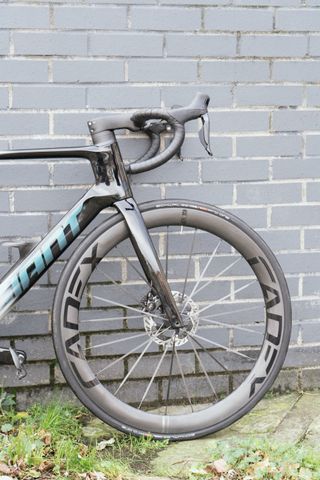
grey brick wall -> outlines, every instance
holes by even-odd
[[[128,108],[168,106],[188,103],[196,91],[205,91],[211,95],[212,142],[215,159],[205,157],[197,138],[197,124],[189,125],[183,153],[185,158],[183,165],[176,159],[154,172],[134,177],[134,189],[139,201],[177,196],[207,200],[234,212],[257,229],[275,251],[286,273],[292,294],[294,330],[285,372],[277,379],[276,388],[304,388],[318,386],[320,374],[320,338],[319,333],[320,297],[320,58],[320,0],[92,0],[82,3],[71,0],[41,0],[37,2],[13,1],[0,3],[0,149],[6,149],[89,144],[85,120],[110,111],[116,112]],[[32,160],[20,162],[2,161],[0,167],[0,223],[2,239],[44,235],[93,181],[90,165],[83,161],[60,160],[54,161]],[[55,284],[68,253],[25,297],[0,327],[1,343],[7,344],[10,336],[16,339],[16,344],[30,353],[29,377],[19,383],[7,377],[12,368],[0,367],[0,377],[6,387],[16,387],[18,403],[22,406],[51,390],[54,383],[64,384],[56,370],[50,335],[51,305]],[[137,136],[122,135],[119,141],[125,158],[134,158],[144,151],[146,143]],[[0,245],[0,270],[4,273],[17,258],[15,252]]]

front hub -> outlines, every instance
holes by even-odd
[[[172,346],[174,342],[176,346],[180,346],[184,344],[188,341],[188,334],[195,334],[199,322],[198,307],[188,296],[177,291],[172,291],[172,294],[181,317],[181,324],[179,321],[176,327],[172,327],[162,310],[161,302],[158,296],[156,295],[149,294],[147,302],[145,302],[146,310],[144,317],[143,316],[145,330],[155,343],[161,345]]]

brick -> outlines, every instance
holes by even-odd
[[[29,83],[47,82],[48,78],[48,65],[46,61],[40,60],[26,60],[0,59],[0,82],[11,82],[20,83],[31,82]]]
[[[21,163],[17,160],[13,160],[14,163],[8,163],[0,162],[0,185],[6,187],[12,186],[41,185],[48,184],[49,180],[48,166],[43,164],[29,164],[25,162]],[[23,175],[21,175],[22,169],[23,171]]]
[[[54,289],[46,287],[37,287],[32,288],[22,299],[20,299],[16,307],[17,310],[22,311],[27,311],[38,310],[36,311],[45,310],[51,310],[53,301],[54,293]]]
[[[137,202],[138,203],[142,203],[147,201],[156,200],[161,198],[161,194],[160,189],[159,187],[152,186],[148,186],[134,185],[132,189],[134,197]]]
[[[181,149],[181,153],[183,158],[201,158],[199,159],[207,158],[207,154],[203,148],[199,140],[199,136],[195,137],[186,137],[186,138]],[[214,157],[212,160],[214,163],[214,158],[221,157],[230,157],[232,154],[232,146],[230,137],[212,137],[211,135],[210,141],[211,147]]]
[[[7,316],[2,322],[1,331],[1,336],[6,337],[23,336],[44,335],[49,333],[49,320],[48,315],[42,314],[36,313],[38,312],[26,313],[11,312]],[[8,316],[8,322],[5,321]]]
[[[9,53],[9,31],[3,31],[1,32],[0,33],[0,53],[1,55],[5,55]]]
[[[319,36],[311,35],[310,38],[309,43],[310,41],[309,48],[309,53],[310,55],[319,56],[320,54],[320,38]]]
[[[310,106],[316,106],[316,107],[320,106],[320,95],[319,88],[316,86],[309,86],[306,88],[307,100],[307,104]]]
[[[188,161],[182,162],[178,160],[173,159],[157,169],[157,175],[152,171],[139,174],[138,179],[135,175],[133,178],[134,182],[139,181],[139,183],[147,183],[180,182],[187,182],[191,180],[196,181],[199,177],[198,161]]]
[[[9,5],[0,5],[1,28],[49,28],[49,9],[47,6],[43,6]]]
[[[229,212],[238,217],[248,224],[252,228],[265,228],[267,225],[267,209],[264,207],[251,207],[250,209],[246,208],[228,208],[228,212]]]
[[[304,233],[305,239],[305,248],[310,249],[319,249],[320,243],[320,232],[319,228],[313,228],[309,229],[306,229]]]
[[[88,113],[71,113],[68,112],[64,113],[55,113],[53,122],[54,124],[54,130],[55,134],[60,134],[64,135],[68,134],[73,135],[86,135],[89,133],[87,123],[87,121],[93,118],[96,118],[103,115],[92,114]]]
[[[307,183],[307,201],[314,202],[320,201],[320,183],[316,182],[318,183]]]
[[[130,137],[130,134],[122,137],[118,138],[118,142],[119,146],[122,156],[125,160],[135,160],[140,157],[148,150],[150,143],[149,139],[144,136],[138,139],[136,138]]]
[[[161,91],[161,97],[166,107],[170,107],[174,105],[188,105],[192,100],[196,93],[201,92],[205,93],[210,96],[210,107],[214,106],[217,107],[226,107],[232,105],[232,89],[230,85],[225,86],[221,85],[200,84],[196,85],[162,86]]]
[[[176,82],[174,81],[182,82],[195,81],[197,77],[197,61],[185,60],[162,59],[160,60],[128,60],[128,69],[129,81],[146,82],[152,81],[155,82]]]
[[[3,212],[8,212],[9,210],[9,194],[6,192],[0,192],[0,211]]]
[[[289,159],[273,160],[273,179],[290,179],[295,178],[299,179],[310,178],[312,179],[316,177],[320,176],[320,161],[317,159],[307,159],[305,160],[293,158]]]
[[[311,390],[316,388],[319,383],[320,373],[320,369],[318,368],[311,368],[309,369],[305,368],[307,369],[302,369],[302,389],[305,390]]]
[[[204,200],[209,203],[215,203],[221,205],[227,205],[232,203],[232,198],[233,190],[232,185],[223,184],[209,185],[203,185],[199,185],[177,186],[170,186],[166,187],[166,198],[183,198],[194,200],[202,201]]]
[[[242,35],[240,42],[240,55],[246,56],[261,57],[295,57],[304,56],[307,52],[307,40],[306,36],[282,35],[271,34],[273,35]]]
[[[246,8],[236,9],[232,8],[228,9],[209,8],[205,10],[205,27],[207,30],[230,31],[272,31],[273,19],[273,15],[271,10]]]
[[[300,0],[259,0],[259,6],[300,6]],[[256,7],[257,5],[257,0],[235,0],[233,1],[234,5],[245,6],[249,6],[251,5]]]
[[[131,24],[133,29],[140,30],[164,30],[168,31],[173,30],[191,31],[200,29],[201,25],[201,13],[200,9],[192,8],[186,8],[182,9],[171,7],[147,7],[133,6],[131,12]]]
[[[50,374],[49,365],[41,364],[32,364],[27,366],[28,375],[20,381],[16,375],[16,370],[14,366],[0,366],[0,374],[2,381],[1,386],[5,388],[10,387],[25,387],[43,385],[48,385],[50,382]]]
[[[229,81],[233,82],[242,81],[259,82],[268,80],[270,75],[269,64],[267,61],[262,61],[258,60],[254,61],[233,60],[217,60],[213,61],[201,61],[200,77],[203,81],[220,82],[224,83]]]
[[[292,82],[296,81],[319,82],[320,76],[319,72],[320,70],[320,61],[316,60],[303,60],[299,61],[292,60],[288,61],[284,60],[275,60],[273,66],[273,80],[278,81],[288,81]]]
[[[57,86],[52,85],[48,86],[13,86],[13,108],[37,108],[41,109],[45,108],[50,109],[61,109],[84,108],[86,104],[86,92],[84,87],[80,87],[73,85],[72,87],[64,86]]]
[[[9,101],[8,94],[8,89],[5,87],[0,87],[0,107],[1,109],[5,109],[8,108]]]
[[[264,160],[225,160],[223,161],[204,161],[202,164],[202,178],[204,182],[209,181],[241,181],[268,180],[268,162]]]
[[[304,8],[302,9],[279,9],[276,13],[276,29],[282,30],[295,31],[319,31],[320,15],[320,11],[317,9],[310,9]]]
[[[299,86],[259,85],[240,85],[235,88],[235,98],[237,105],[244,106],[259,106],[263,105],[274,106],[274,105],[281,106],[293,106],[302,105],[303,87]]]
[[[62,185],[85,184],[89,184],[93,183],[93,173],[89,162],[80,163],[76,161],[72,163],[57,163],[54,167],[53,181],[55,185]]]
[[[42,336],[42,337],[23,339],[17,340],[15,345],[17,349],[22,349],[27,353],[28,361],[51,360],[55,359],[55,354],[53,346],[52,339],[50,336]]]
[[[101,83],[123,81],[124,79],[124,65],[122,61],[104,60],[103,61],[97,60],[89,60],[72,60],[72,63],[68,60],[59,60],[53,61],[53,77],[55,82],[64,82],[71,83],[76,82],[83,83],[87,83],[103,82]]]
[[[318,135],[307,135],[305,136],[306,140],[306,154],[311,156],[316,155],[318,156],[319,155],[320,141],[320,136]]]
[[[5,113],[0,113],[0,129],[2,134],[4,135],[43,134],[48,133],[49,126],[48,124],[49,122],[48,115],[43,113],[19,113],[7,112]]]
[[[300,248],[300,233],[299,229],[295,230],[285,230],[270,229],[266,230],[261,230],[257,233],[265,240],[268,245],[273,251],[288,250],[296,250]]]
[[[158,34],[151,34],[131,33],[125,32],[123,33],[109,33],[105,34],[95,33],[89,35],[89,54],[94,55],[105,55],[131,57],[161,57],[163,52],[163,36]]]
[[[46,387],[44,386],[39,388],[35,387],[16,392],[16,406],[19,411],[23,410],[24,411],[34,405],[35,403],[40,402],[44,404],[44,405],[51,401],[52,402],[60,402],[64,404],[69,403],[67,404],[73,405],[79,407],[81,406],[80,402],[69,387],[56,387],[53,390],[52,387]]]
[[[301,191],[301,185],[295,183],[291,184],[286,183],[264,184],[258,183],[260,184],[251,184],[237,185],[237,203],[242,204],[269,204],[288,203],[292,203],[301,201],[302,192]]]
[[[301,152],[303,143],[302,142],[302,137],[298,135],[274,135],[262,136],[260,135],[251,137],[241,136],[236,139],[237,153],[238,156],[249,157],[265,157],[284,156],[297,155]]]
[[[77,141],[77,145],[83,145],[85,140],[81,137],[77,138],[74,135],[73,138],[58,138],[51,136],[49,134],[40,137],[12,138],[10,144],[13,149],[29,149],[36,148],[34,149],[43,148],[55,148],[70,147],[74,147]],[[48,161],[43,159],[43,162]]]
[[[0,223],[1,227],[6,234],[6,236],[33,236],[40,235],[47,232],[47,215],[43,214],[39,215],[30,215],[14,214],[0,214]]]
[[[46,55],[44,56],[52,55],[87,55],[87,37],[85,34],[77,33],[70,33],[56,32],[44,33],[40,32],[34,33],[29,32],[27,33],[14,33],[13,37],[15,52],[18,55]]]
[[[178,34],[168,34],[166,38],[166,50],[169,57],[172,56],[192,57],[196,56],[215,57],[226,56],[231,57],[236,55],[236,35],[221,35],[200,34],[196,35]]]
[[[55,190],[25,191],[19,191],[15,192],[15,211],[19,212],[20,211],[68,211],[76,201],[79,200],[86,190],[80,189],[73,189],[61,190],[53,189]]]
[[[115,25],[118,29],[122,29],[126,28],[126,11],[125,7],[101,6],[88,6],[82,5],[70,6],[64,5],[66,6],[58,6],[54,8],[54,17],[55,27],[66,29],[113,29]]]
[[[312,295],[320,296],[320,277],[317,275],[313,275],[311,276],[305,276],[303,279],[303,294],[307,296]],[[318,336],[314,334],[313,339],[316,337],[319,338]],[[313,324],[313,328],[317,326]]]
[[[213,127],[212,126],[212,131],[221,132],[234,132],[257,131],[267,131],[269,127],[269,112],[265,111],[250,111],[232,110],[228,112],[215,112],[211,114]]]
[[[272,212],[272,226],[287,226],[289,225],[296,226],[294,225],[301,226],[313,224],[315,225],[320,224],[320,206],[314,206],[296,205],[294,206],[273,207]]]
[[[316,346],[314,347],[293,347],[289,350],[285,360],[284,367],[293,367],[298,368],[296,367],[316,366],[317,362],[317,355],[319,354],[320,348]]]
[[[319,130],[320,126],[320,112],[316,110],[307,110],[301,111],[287,110],[282,110],[273,112],[273,129],[276,131],[292,131],[315,130]]]
[[[126,86],[90,86],[88,89],[88,107],[94,107],[101,108],[101,106],[108,109],[117,108],[141,108],[160,107],[160,89],[156,87],[134,86],[129,87],[125,85]]]
[[[212,4],[217,5],[226,5],[230,3],[230,0],[214,0],[214,2],[212,2],[208,0],[159,0],[160,4],[167,5],[184,5],[182,6],[189,5],[193,6],[197,5],[202,6],[207,6]]]

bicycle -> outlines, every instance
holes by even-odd
[[[195,438],[223,429],[248,412],[263,396],[272,385],[285,359],[291,331],[291,306],[286,281],[276,258],[259,235],[237,217],[214,206],[183,200],[151,201],[138,206],[133,197],[128,175],[147,171],[163,164],[179,152],[185,136],[185,122],[201,118],[200,142],[211,156],[208,109],[209,97],[199,92],[188,107],[148,110],[112,115],[89,121],[88,126],[93,142],[92,146],[0,152],[0,159],[71,157],[83,157],[91,162],[96,182],[51,231],[36,245],[16,243],[20,250],[21,258],[2,279],[0,286],[1,299],[0,314],[2,318],[97,215],[106,207],[115,207],[116,213],[87,236],[73,253],[61,275],[54,297],[52,331],[56,355],[65,379],[79,400],[100,419],[120,430],[137,435],[151,434],[158,439],[182,440]],[[115,135],[118,129],[147,132],[151,140],[150,148],[143,157],[129,164],[123,162]],[[15,365],[19,377],[25,376],[26,353],[13,347],[0,349],[0,362]],[[160,134],[169,130],[174,136],[164,150],[160,151]]]

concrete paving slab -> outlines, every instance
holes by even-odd
[[[268,397],[262,400],[252,411],[230,427],[224,430],[201,439],[170,444],[165,450],[161,451],[157,457],[152,463],[152,470],[154,474],[161,476],[168,476],[172,478],[187,478],[191,467],[199,463],[205,463],[210,461],[212,451],[217,440],[224,440],[238,438],[245,438],[249,436],[260,436],[272,434],[288,413],[293,407],[299,398],[298,392],[285,395]]]
[[[306,435],[310,428],[312,423],[314,423],[313,430],[310,430],[310,443],[312,437],[316,436],[316,429],[317,429],[315,421],[320,418],[320,394],[317,392],[306,392],[301,395],[291,410],[286,415],[274,434],[273,438],[278,441],[283,443],[288,442],[295,442],[304,441]]]

